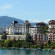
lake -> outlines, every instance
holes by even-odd
[[[55,51],[54,51],[48,50],[50,51],[46,50],[35,50],[23,49],[17,49],[19,50],[15,49],[0,49],[0,55],[55,55]]]

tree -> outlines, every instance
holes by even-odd
[[[28,43],[24,40],[22,43],[22,48],[29,48]]]
[[[30,34],[27,34],[26,37],[26,43],[27,41],[30,48],[30,45],[34,44],[34,42]]]
[[[42,34],[46,34],[48,31],[48,26],[46,25],[45,24],[42,28]]]
[[[16,38],[14,37],[12,46],[15,47],[16,47],[16,42],[17,44]]]
[[[42,49],[44,48],[44,44],[42,42],[40,45],[41,50]]]
[[[52,41],[48,40],[48,44],[50,47],[51,42]]]
[[[17,48],[22,47],[22,40],[18,39],[16,45],[16,47],[19,47]]]
[[[4,45],[4,41],[0,40],[0,47],[3,47]]]
[[[4,43],[5,47],[12,47],[13,41],[9,39],[7,40],[5,40]]]
[[[51,44],[51,48],[54,49],[55,49],[55,42],[52,42]]]
[[[1,38],[1,39],[6,40],[7,39],[7,35],[8,34],[4,33]]]

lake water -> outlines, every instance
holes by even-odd
[[[48,50],[50,51],[46,50],[31,50],[19,49],[20,50],[12,49],[0,49],[0,55],[55,55],[55,51],[54,51]]]

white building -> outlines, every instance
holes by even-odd
[[[13,21],[11,25],[10,26],[6,28],[6,33],[11,34],[22,34],[20,35],[25,34],[26,34],[26,25],[24,24],[20,24],[16,21]]]
[[[37,34],[37,27],[30,27],[29,29],[29,33],[30,33],[32,37],[33,34]]]

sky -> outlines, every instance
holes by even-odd
[[[14,17],[18,19],[25,20],[23,21],[28,20],[31,22],[43,22],[47,23],[49,20],[55,19],[55,0],[0,0],[0,16],[7,16]]]

